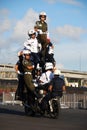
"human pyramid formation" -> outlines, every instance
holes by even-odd
[[[15,65],[15,69],[18,75],[18,86],[16,94],[17,96],[22,97],[21,95],[23,95],[24,83],[26,87],[26,88],[30,90],[30,91],[35,93],[35,86],[32,82],[32,80],[36,80],[38,83],[39,84],[43,85],[49,83],[54,76],[53,69],[54,69],[56,65],[54,57],[54,51],[53,53],[54,48],[52,43],[51,42],[49,38],[48,27],[47,23],[46,22],[46,17],[47,17],[45,12],[41,12],[39,15],[39,21],[36,21],[34,28],[28,31],[29,40],[28,38],[28,40],[24,42],[24,46],[23,50],[18,52],[18,55],[19,59]]]
[[[51,43],[48,34],[49,36],[48,30],[48,26],[46,22],[45,23],[46,19],[46,14],[45,12],[41,12],[39,16],[40,21],[36,21],[34,28],[34,29],[29,30],[28,33],[29,39],[25,42],[24,43],[24,49],[23,53],[27,52],[26,51],[26,50],[30,51],[31,55],[31,60],[34,64],[34,69],[38,69],[38,67],[42,67],[42,71],[44,72],[45,63],[48,62],[52,63],[53,66],[55,66],[54,54],[53,49],[53,44]]]

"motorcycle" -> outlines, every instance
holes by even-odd
[[[30,95],[29,96],[30,92],[29,94],[25,94],[27,95],[26,98],[26,99],[23,103],[24,108],[25,112],[26,115],[29,116],[34,116],[38,114],[41,116],[49,116],[47,117],[57,119],[59,115],[60,107],[60,100],[58,99],[61,99],[57,96],[53,98],[50,99],[46,104],[46,109],[44,110],[42,109],[41,104],[42,101],[45,95],[44,94],[40,94],[40,98],[35,97],[33,102],[31,98],[33,97]],[[40,92],[40,89],[39,91],[37,86],[36,91]]]

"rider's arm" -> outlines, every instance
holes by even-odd
[[[62,88],[63,92],[67,91],[66,90],[65,84]]]
[[[48,91],[52,92],[52,90],[53,86],[51,84],[48,88]]]
[[[31,46],[29,41],[28,39],[25,43],[24,41],[24,48],[29,49],[27,50],[31,50]]]
[[[26,67],[30,70],[33,70],[34,69],[34,65],[30,65],[32,66],[28,66]]]
[[[19,65],[18,62],[17,62],[14,67],[15,70],[17,74],[20,74],[20,72],[18,68]]]
[[[16,74],[18,71],[18,65],[16,64],[14,68],[15,68]]]

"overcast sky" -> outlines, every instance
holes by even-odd
[[[19,50],[23,49],[23,44],[28,38],[27,32],[28,30],[33,28],[34,25],[36,20],[39,20],[39,14],[41,11],[45,11],[47,15],[48,30],[49,30],[51,42],[54,44],[54,54],[56,62],[58,67],[63,69],[72,70],[87,71],[87,1],[85,0],[31,0],[33,1],[27,0],[0,0],[0,64],[7,64],[12,63],[10,64],[15,64],[18,59],[17,54]]]

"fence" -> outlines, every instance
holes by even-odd
[[[82,109],[87,109],[87,93],[81,94],[77,94],[73,93],[75,94],[70,94],[64,93],[61,99],[60,100],[61,108],[68,108],[79,109],[77,108]],[[2,97],[1,103],[3,104],[7,104],[5,103],[9,104],[10,103],[14,105],[15,104],[20,104],[21,105],[22,104],[21,101],[15,101],[15,92],[11,92],[7,93],[3,92]]]
[[[17,104],[22,105],[22,102],[20,101],[15,100],[15,92],[3,92],[2,97],[1,99],[0,97],[1,101],[0,100],[1,104],[10,104],[14,105]]]
[[[63,96],[60,100],[61,104],[63,104],[69,108],[75,108],[73,109],[78,108],[83,109],[87,109],[87,94],[86,93],[82,94],[78,94],[74,93],[75,94],[63,94]]]

